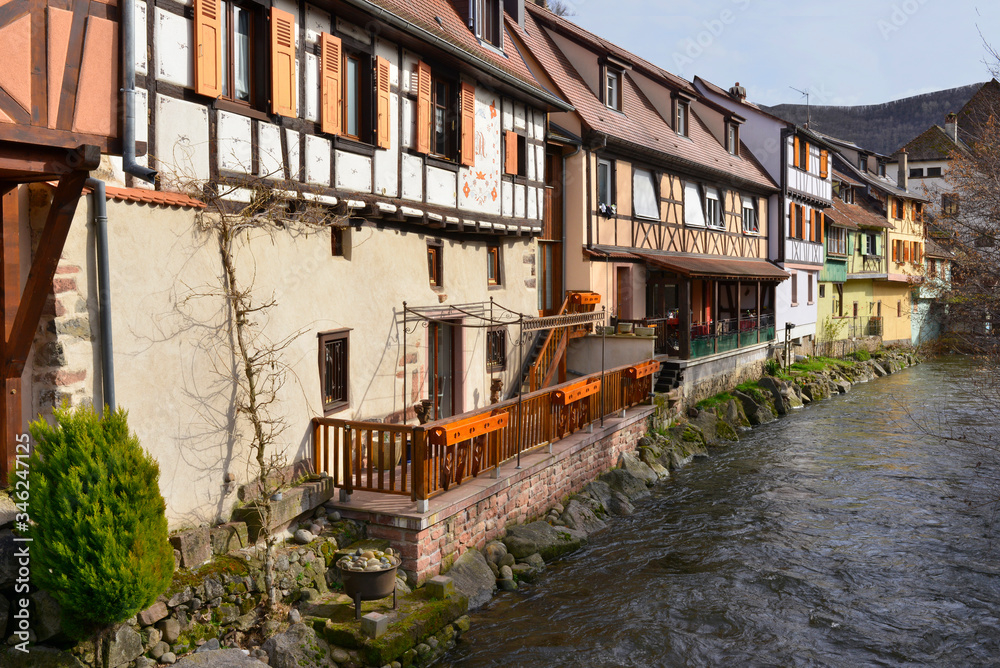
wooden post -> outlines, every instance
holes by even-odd
[[[713,317],[711,330],[713,334],[713,353],[718,353],[719,322],[719,280],[712,281],[712,307],[711,314]]]
[[[691,355],[691,329],[692,325],[691,310],[691,280],[685,277],[679,291],[680,296],[678,324],[680,340],[680,350],[679,351],[681,359],[690,359]]]
[[[2,219],[0,251],[0,261],[2,268],[0,275],[0,292],[3,302],[0,312],[2,323],[2,335],[0,341],[4,346],[4,361],[10,353],[8,345],[15,317],[20,304],[21,291],[20,286],[19,236],[20,214],[18,186],[0,186],[2,194]],[[0,403],[0,436],[3,440],[0,450],[0,486],[6,486],[9,474],[13,470],[16,438],[23,431],[20,370],[14,371],[5,363]]]

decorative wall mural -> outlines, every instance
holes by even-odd
[[[500,128],[501,122],[498,101],[493,97],[484,98],[477,89],[476,109],[475,166],[461,170],[461,178],[463,182],[461,208],[487,213],[500,214],[500,177],[501,153]]]

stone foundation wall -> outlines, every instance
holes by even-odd
[[[487,490],[466,507],[436,521],[426,528],[419,530],[390,526],[373,521],[367,527],[367,536],[387,540],[401,553],[402,567],[411,583],[420,584],[446,570],[462,554],[471,548],[482,549],[489,541],[502,538],[508,526],[523,523],[542,515],[555,504],[581,489],[600,474],[616,466],[622,453],[635,451],[639,439],[648,431],[651,409],[646,408],[637,415],[628,417],[623,425],[616,425],[615,430],[603,435],[595,424],[595,433],[555,455],[555,461],[549,460],[535,467],[525,469],[513,478]]]

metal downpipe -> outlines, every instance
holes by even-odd
[[[101,365],[103,400],[103,405],[112,411],[116,410],[111,313],[111,298],[109,272],[109,260],[105,182],[90,177],[86,182],[86,186],[91,188],[93,200],[98,282],[99,325],[101,352]]]

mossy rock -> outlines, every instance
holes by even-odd
[[[351,649],[357,649],[368,665],[381,666],[402,658],[404,654],[429,637],[436,634],[453,621],[464,615],[468,607],[468,599],[459,593],[445,600],[432,599],[423,588],[408,595],[400,596],[398,610],[394,611],[384,609],[388,600],[362,603],[362,615],[374,610],[390,616],[388,631],[382,636],[374,640],[365,636],[361,632],[360,622],[356,621],[353,604],[347,603],[330,605],[323,612],[329,616],[325,619],[314,618],[310,620],[327,641],[332,644]],[[340,600],[348,598],[341,595]]]
[[[245,559],[228,555],[218,555],[210,562],[192,570],[183,569],[177,570],[174,574],[172,583],[164,595],[167,599],[188,587],[195,588],[203,582],[206,577],[229,575],[244,577],[251,574],[251,567]]]
[[[207,640],[220,637],[219,628],[213,624],[207,624],[195,623],[187,630],[181,633],[176,642],[172,646],[172,651],[176,654],[180,655],[197,647],[197,641],[202,640]]]
[[[721,418],[717,420],[716,427],[717,437],[726,441],[738,441],[739,439],[736,430],[724,419]]]
[[[364,538],[358,526],[352,522],[344,520],[330,524],[325,533],[334,537],[338,546],[350,545]]]

